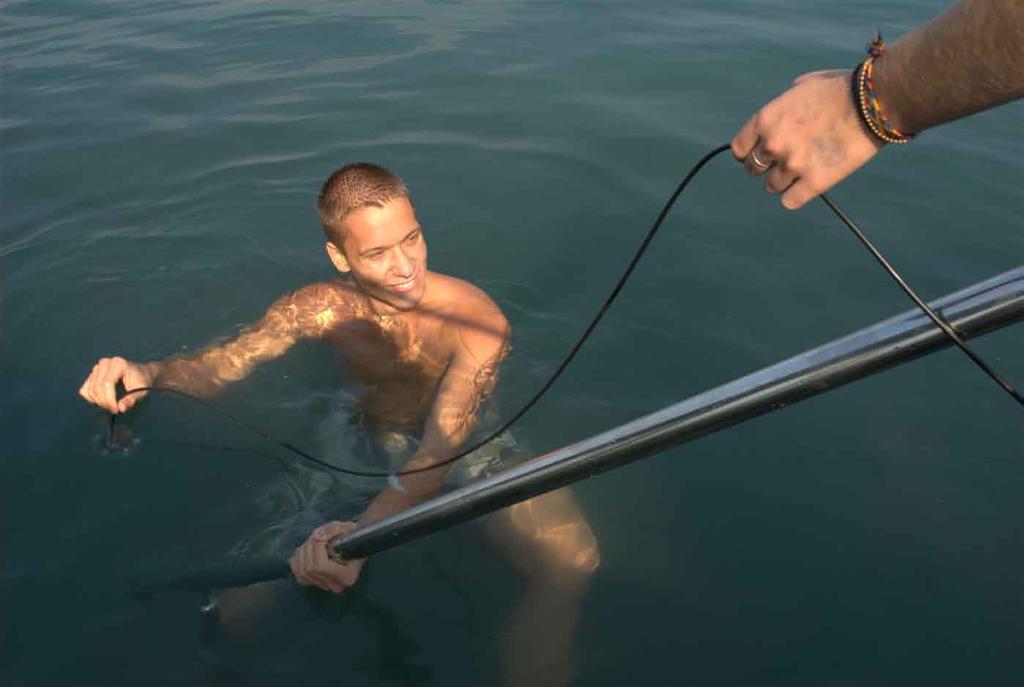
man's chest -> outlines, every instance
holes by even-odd
[[[451,347],[441,329],[428,322],[417,322],[358,320],[348,324],[328,338],[342,355],[348,367],[364,382],[380,383],[399,378],[409,381],[434,382],[443,374],[451,355]]]

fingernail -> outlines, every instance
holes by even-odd
[[[325,526],[322,525],[314,530],[313,536],[318,539],[322,539],[326,537]]]

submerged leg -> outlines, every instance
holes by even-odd
[[[509,507],[489,517],[486,524],[489,533],[524,578],[527,586],[523,599],[512,614],[503,637],[503,672],[506,685],[543,687],[566,685],[574,675],[573,637],[583,599],[590,577],[600,564],[598,544],[585,517],[571,493],[565,488]]]
[[[272,615],[279,612],[285,596],[288,592],[288,581],[276,580],[242,587],[223,590],[219,593],[211,612],[215,614],[220,625],[229,636],[240,639],[252,636],[267,626]]]
[[[205,672],[201,681],[212,686],[254,684],[262,671],[261,658],[272,653],[282,640],[280,628],[285,625],[280,618],[282,608],[289,605],[285,599],[291,594],[285,581],[270,581],[247,586],[216,591],[206,609],[203,628],[203,646],[200,655]]]

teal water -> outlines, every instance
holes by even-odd
[[[683,172],[800,72],[853,63],[876,24],[895,37],[940,10],[940,2],[537,2],[28,2],[2,4],[0,104],[0,444],[2,685],[386,684],[494,684],[498,670],[496,636],[522,585],[472,528],[459,528],[375,558],[350,600],[328,603],[314,617],[276,619],[277,637],[261,655],[224,667],[208,654],[198,598],[178,594],[146,602],[104,597],[102,579],[145,565],[173,567],[216,558],[261,522],[258,497],[281,477],[271,449],[197,408],[165,397],[150,401],[131,422],[139,445],[124,455],[98,450],[104,419],[76,398],[77,387],[99,355],[155,359],[233,333],[285,290],[331,275],[312,203],[323,177],[343,163],[367,158],[392,167],[408,181],[429,241],[432,268],[472,280],[487,290],[511,318],[515,346],[496,400],[507,414],[540,385],[586,323]],[[681,684],[819,685],[1014,684],[1024,668],[1024,499],[1024,429],[1019,410],[958,353],[946,351],[578,485],[576,491],[601,542],[604,561],[587,595],[578,636],[578,685]],[[823,206],[787,214],[730,160],[714,162],[684,197],[637,274],[575,365],[520,427],[519,436],[539,451],[561,446],[907,309],[909,304]],[[834,193],[925,297],[936,297],[1019,265],[1024,251],[1024,111],[1019,103],[935,130],[905,149],[888,151]],[[221,397],[223,406],[313,450],[344,375],[324,350],[302,346]],[[976,347],[1019,387],[1024,384],[1024,330],[1017,326],[980,339]]]

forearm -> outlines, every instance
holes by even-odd
[[[895,42],[874,65],[876,90],[886,114],[899,131],[916,132],[1024,97],[1024,2],[1020,0],[963,0],[938,17]]]
[[[450,468],[450,464],[442,464],[455,455],[455,448],[450,448],[444,451],[418,451],[404,467],[402,471],[406,471],[438,465],[435,469],[417,473],[398,476],[372,500],[358,520],[360,527],[412,507],[430,498],[439,491]]]
[[[358,525],[362,527],[379,520],[417,505],[430,497],[432,493],[422,491],[414,493],[409,491],[402,492],[388,486],[373,499],[358,519]]]
[[[283,355],[300,339],[319,338],[351,317],[352,310],[332,283],[313,284],[283,296],[274,302],[259,321],[247,327],[231,340],[208,347],[194,354],[174,356],[158,362],[147,363],[145,367],[156,385],[173,388],[198,396],[212,396],[229,384],[243,379],[259,365]]]
[[[208,398],[217,394],[224,386],[216,377],[211,375],[209,370],[203,370],[204,366],[186,358],[176,357],[158,361],[149,362],[142,365],[151,379],[151,386],[158,388],[179,390],[195,397]]]
[[[295,296],[286,296],[274,304],[259,322],[246,328],[234,338],[221,344],[210,346],[193,354],[173,356],[162,361],[146,364],[146,369],[153,372],[152,377],[156,386],[170,387],[196,396],[207,397],[215,395],[228,385],[246,377],[260,364],[281,356],[301,337],[319,334],[313,327],[303,323],[295,314],[297,309],[293,304]]]
[[[231,349],[238,348],[229,344],[223,347],[207,349],[192,356],[175,356],[164,360],[147,363],[143,366],[150,375],[153,386],[174,389],[196,396],[207,398],[216,395],[226,386],[247,376],[257,362],[252,355],[242,355]]]

